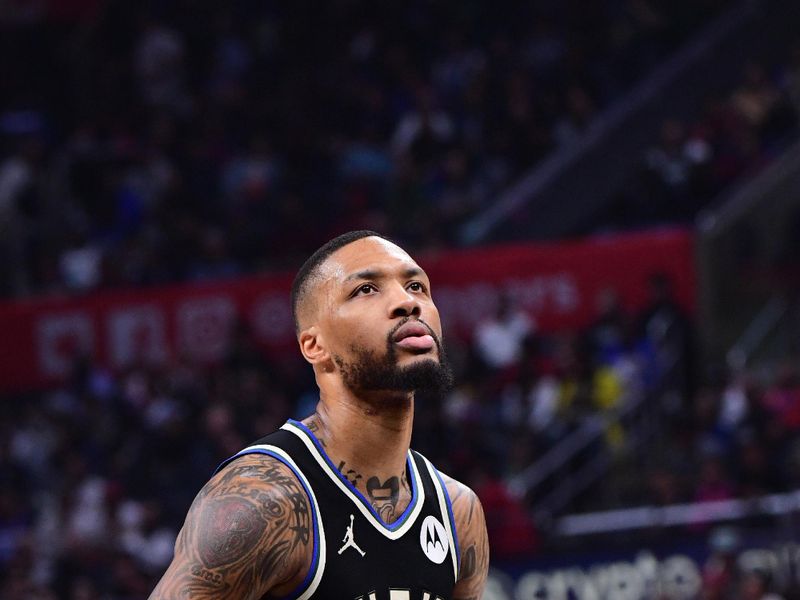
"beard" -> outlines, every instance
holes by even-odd
[[[387,335],[387,351],[381,356],[376,352],[357,347],[352,347],[354,359],[349,363],[335,354],[333,358],[341,373],[344,384],[350,389],[354,391],[424,392],[429,395],[439,399],[453,386],[453,377],[451,369],[439,338],[429,329],[437,348],[438,360],[432,357],[404,366],[397,365],[397,350],[392,340],[396,330],[410,320],[405,318]]]

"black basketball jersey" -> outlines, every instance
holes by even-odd
[[[395,522],[386,524],[367,500],[335,467],[315,435],[300,422],[290,420],[277,431],[257,441],[221,464],[218,471],[239,456],[255,453],[268,454],[290,468],[303,486],[311,507],[313,528],[313,561],[307,577],[289,598],[295,599],[358,600],[450,600],[458,573],[459,553],[457,537],[450,498],[439,473],[425,457],[410,449],[407,459],[407,470],[412,496],[409,506]]]

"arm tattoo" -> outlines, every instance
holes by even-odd
[[[236,560],[248,547],[252,547],[258,540],[264,528],[264,522],[256,507],[245,500],[237,498],[211,498],[206,505],[205,527],[197,532],[199,543],[198,551],[203,564],[210,568],[222,567]]]
[[[257,598],[276,586],[296,576],[300,568],[306,564],[311,536],[311,518],[308,500],[304,491],[289,469],[277,461],[261,456],[245,456],[237,460],[206,484],[193,503],[176,543],[175,558],[151,596],[151,600],[179,598],[206,599],[224,599]]]
[[[460,576],[462,579],[466,579],[474,575],[477,571],[477,563],[475,546],[471,545],[466,550],[461,562],[461,571]]]
[[[470,489],[449,477],[443,476],[451,499],[461,550],[461,561],[459,571],[459,577],[454,590],[453,600],[476,600],[482,596],[488,574],[489,560],[489,550],[488,541],[483,510],[477,496]]]

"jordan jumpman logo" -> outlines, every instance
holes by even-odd
[[[362,557],[365,556],[365,552],[355,543],[354,539],[353,528],[354,516],[352,513],[350,516],[350,524],[347,529],[345,536],[343,539],[344,545],[338,550],[338,554],[342,554],[347,548],[352,547],[358,551]]]

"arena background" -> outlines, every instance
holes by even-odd
[[[314,381],[295,348],[287,293],[294,271],[316,246],[348,229],[371,228],[397,239],[430,272],[457,378],[457,387],[443,400],[419,399],[413,445],[447,472],[474,487],[486,510],[492,553],[487,599],[800,599],[800,391],[798,282],[800,278],[800,4],[775,0],[541,0],[500,2],[188,0],[3,0],[0,9],[0,598],[91,600],[146,598],[171,558],[172,544],[191,500],[221,460],[290,417],[307,416],[316,402]]]

